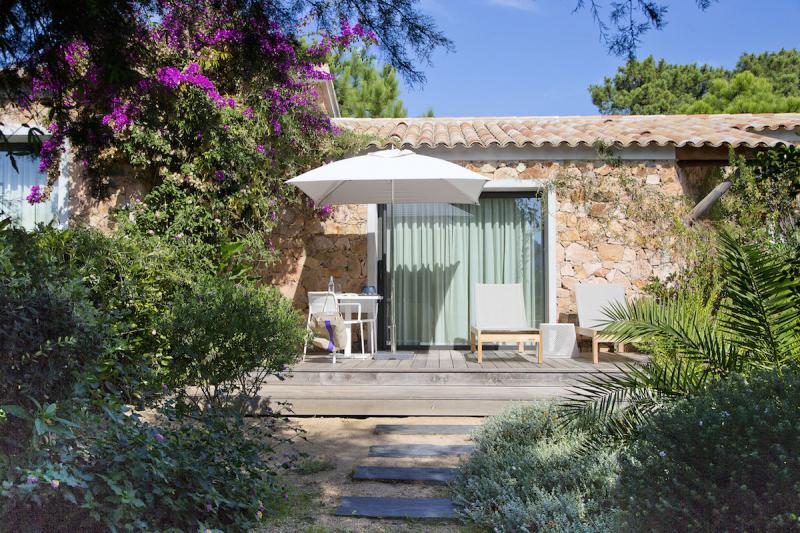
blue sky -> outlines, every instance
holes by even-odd
[[[597,30],[588,12],[571,13],[576,0],[421,0],[421,8],[434,18],[457,48],[452,54],[438,51],[432,57],[433,65],[424,68],[428,80],[422,87],[403,87],[403,98],[410,116],[418,116],[431,106],[437,116],[530,115],[569,115],[596,114],[586,87],[614,73],[623,60],[609,55],[599,41]],[[651,54],[675,63],[697,62],[732,67],[742,51],[757,52],[799,47],[797,25],[800,15],[800,0],[721,0],[706,11],[698,11],[693,0],[664,0],[671,4],[666,30],[647,33],[639,58]]]

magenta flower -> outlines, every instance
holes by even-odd
[[[54,489],[58,489],[60,485],[60,481],[56,479],[50,481],[50,486]]]
[[[251,107],[247,107],[242,111],[242,115],[249,119],[253,118],[254,113],[253,109]]]
[[[39,185],[32,186],[29,194],[26,198],[27,202],[32,205],[43,202],[46,198],[44,193],[42,189]]]
[[[260,144],[257,144],[256,149],[258,153],[264,154],[266,150],[265,149],[264,145]]]
[[[220,182],[224,181],[225,177],[225,172],[222,170],[217,170],[214,175],[216,180]]]
[[[26,484],[29,485],[33,485],[39,482],[39,477],[34,475],[28,475],[26,479]]]
[[[112,102],[113,107],[111,112],[102,117],[102,122],[105,126],[111,124],[112,132],[117,133],[125,129],[125,127],[132,123],[132,116],[136,114],[138,110],[131,102],[124,102],[115,97]]]
[[[165,441],[166,440],[164,436],[158,432],[156,432],[154,436],[155,440],[160,443]]]
[[[195,86],[201,89],[206,93],[208,97],[216,103],[218,107],[235,106],[235,100],[232,98],[225,99],[220,95],[213,82],[208,78],[200,73],[200,66],[196,63],[190,63],[182,73],[177,67],[172,66],[159,68],[156,77],[158,81],[168,88],[173,89],[184,83]]]

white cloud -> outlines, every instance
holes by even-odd
[[[494,6],[505,7],[519,10],[532,12],[538,10],[534,0],[487,0],[487,3]]]

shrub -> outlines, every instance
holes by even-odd
[[[169,322],[163,328],[171,343],[169,369],[174,386],[197,386],[207,402],[224,405],[239,397],[255,397],[267,375],[281,372],[298,357],[305,333],[300,316],[292,307],[290,302],[276,288],[262,288],[219,278],[209,278],[198,284],[191,293],[186,293],[177,299]]]
[[[713,384],[693,397],[682,400],[657,415],[642,428],[640,436],[622,456],[618,497],[631,531],[777,531],[800,530],[800,391],[800,371],[793,369],[782,372],[764,369],[746,377],[734,376]]]
[[[105,352],[108,340],[103,313],[96,309],[89,297],[89,292],[79,280],[67,275],[55,275],[56,267],[45,273],[28,271],[25,263],[20,263],[21,254],[15,244],[32,241],[23,232],[4,228],[0,222],[0,405],[16,405],[26,409],[38,408],[35,402],[56,402],[72,396],[80,374]],[[34,261],[42,259],[33,249],[29,257]],[[15,437],[6,441],[14,447],[21,443]],[[5,426],[6,433],[21,428]],[[14,426],[19,425],[20,420],[16,418]]]
[[[241,418],[226,412],[206,411],[196,418],[175,418],[173,410],[167,409],[162,423],[149,423],[136,414],[107,411],[107,415],[85,415],[75,435],[61,439],[32,461],[30,466],[20,468],[0,488],[0,522],[22,531],[80,531],[87,530],[202,531],[209,528],[227,531],[244,531],[252,528],[282,503],[285,493],[269,460],[271,433],[247,426]]]
[[[580,453],[583,434],[564,431],[558,421],[559,409],[548,401],[516,407],[489,419],[474,437],[477,449],[462,466],[452,485],[455,501],[462,506],[461,513],[465,519],[498,532],[543,531],[583,532],[608,531],[613,525],[616,513],[610,504],[616,476],[616,461],[613,453],[605,451]]]

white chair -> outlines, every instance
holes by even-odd
[[[576,300],[578,315],[578,325],[576,332],[578,336],[590,337],[592,341],[593,363],[599,364],[599,343],[616,343],[610,338],[602,334],[603,323],[609,319],[603,311],[614,303],[625,305],[625,290],[623,286],[618,284],[606,284],[582,283],[576,285]],[[618,343],[616,348],[618,352],[623,352],[625,347],[624,343]]]
[[[541,335],[539,330],[529,326],[525,310],[522,284],[476,284],[475,297],[475,318],[470,330],[470,343],[473,353],[477,349],[477,363],[482,364],[482,343],[491,341],[498,342],[516,342],[520,353],[524,353],[524,345],[526,341],[536,342],[538,346],[538,363],[542,365],[543,357]]]
[[[336,313],[341,313],[343,308],[353,309],[348,313],[351,317],[344,320],[345,327],[349,329],[354,325],[359,325],[361,337],[361,349],[362,355],[366,355],[364,351],[364,344],[363,325],[370,321],[362,319],[361,305],[358,303],[338,303],[336,293],[326,292],[308,292],[308,306],[307,329],[310,332],[310,323],[312,315],[325,312]],[[303,362],[307,354],[308,340],[307,338],[304,344]],[[333,364],[336,364],[336,348],[332,353]],[[351,318],[354,311],[356,318]],[[350,335],[347,336],[349,341]]]

